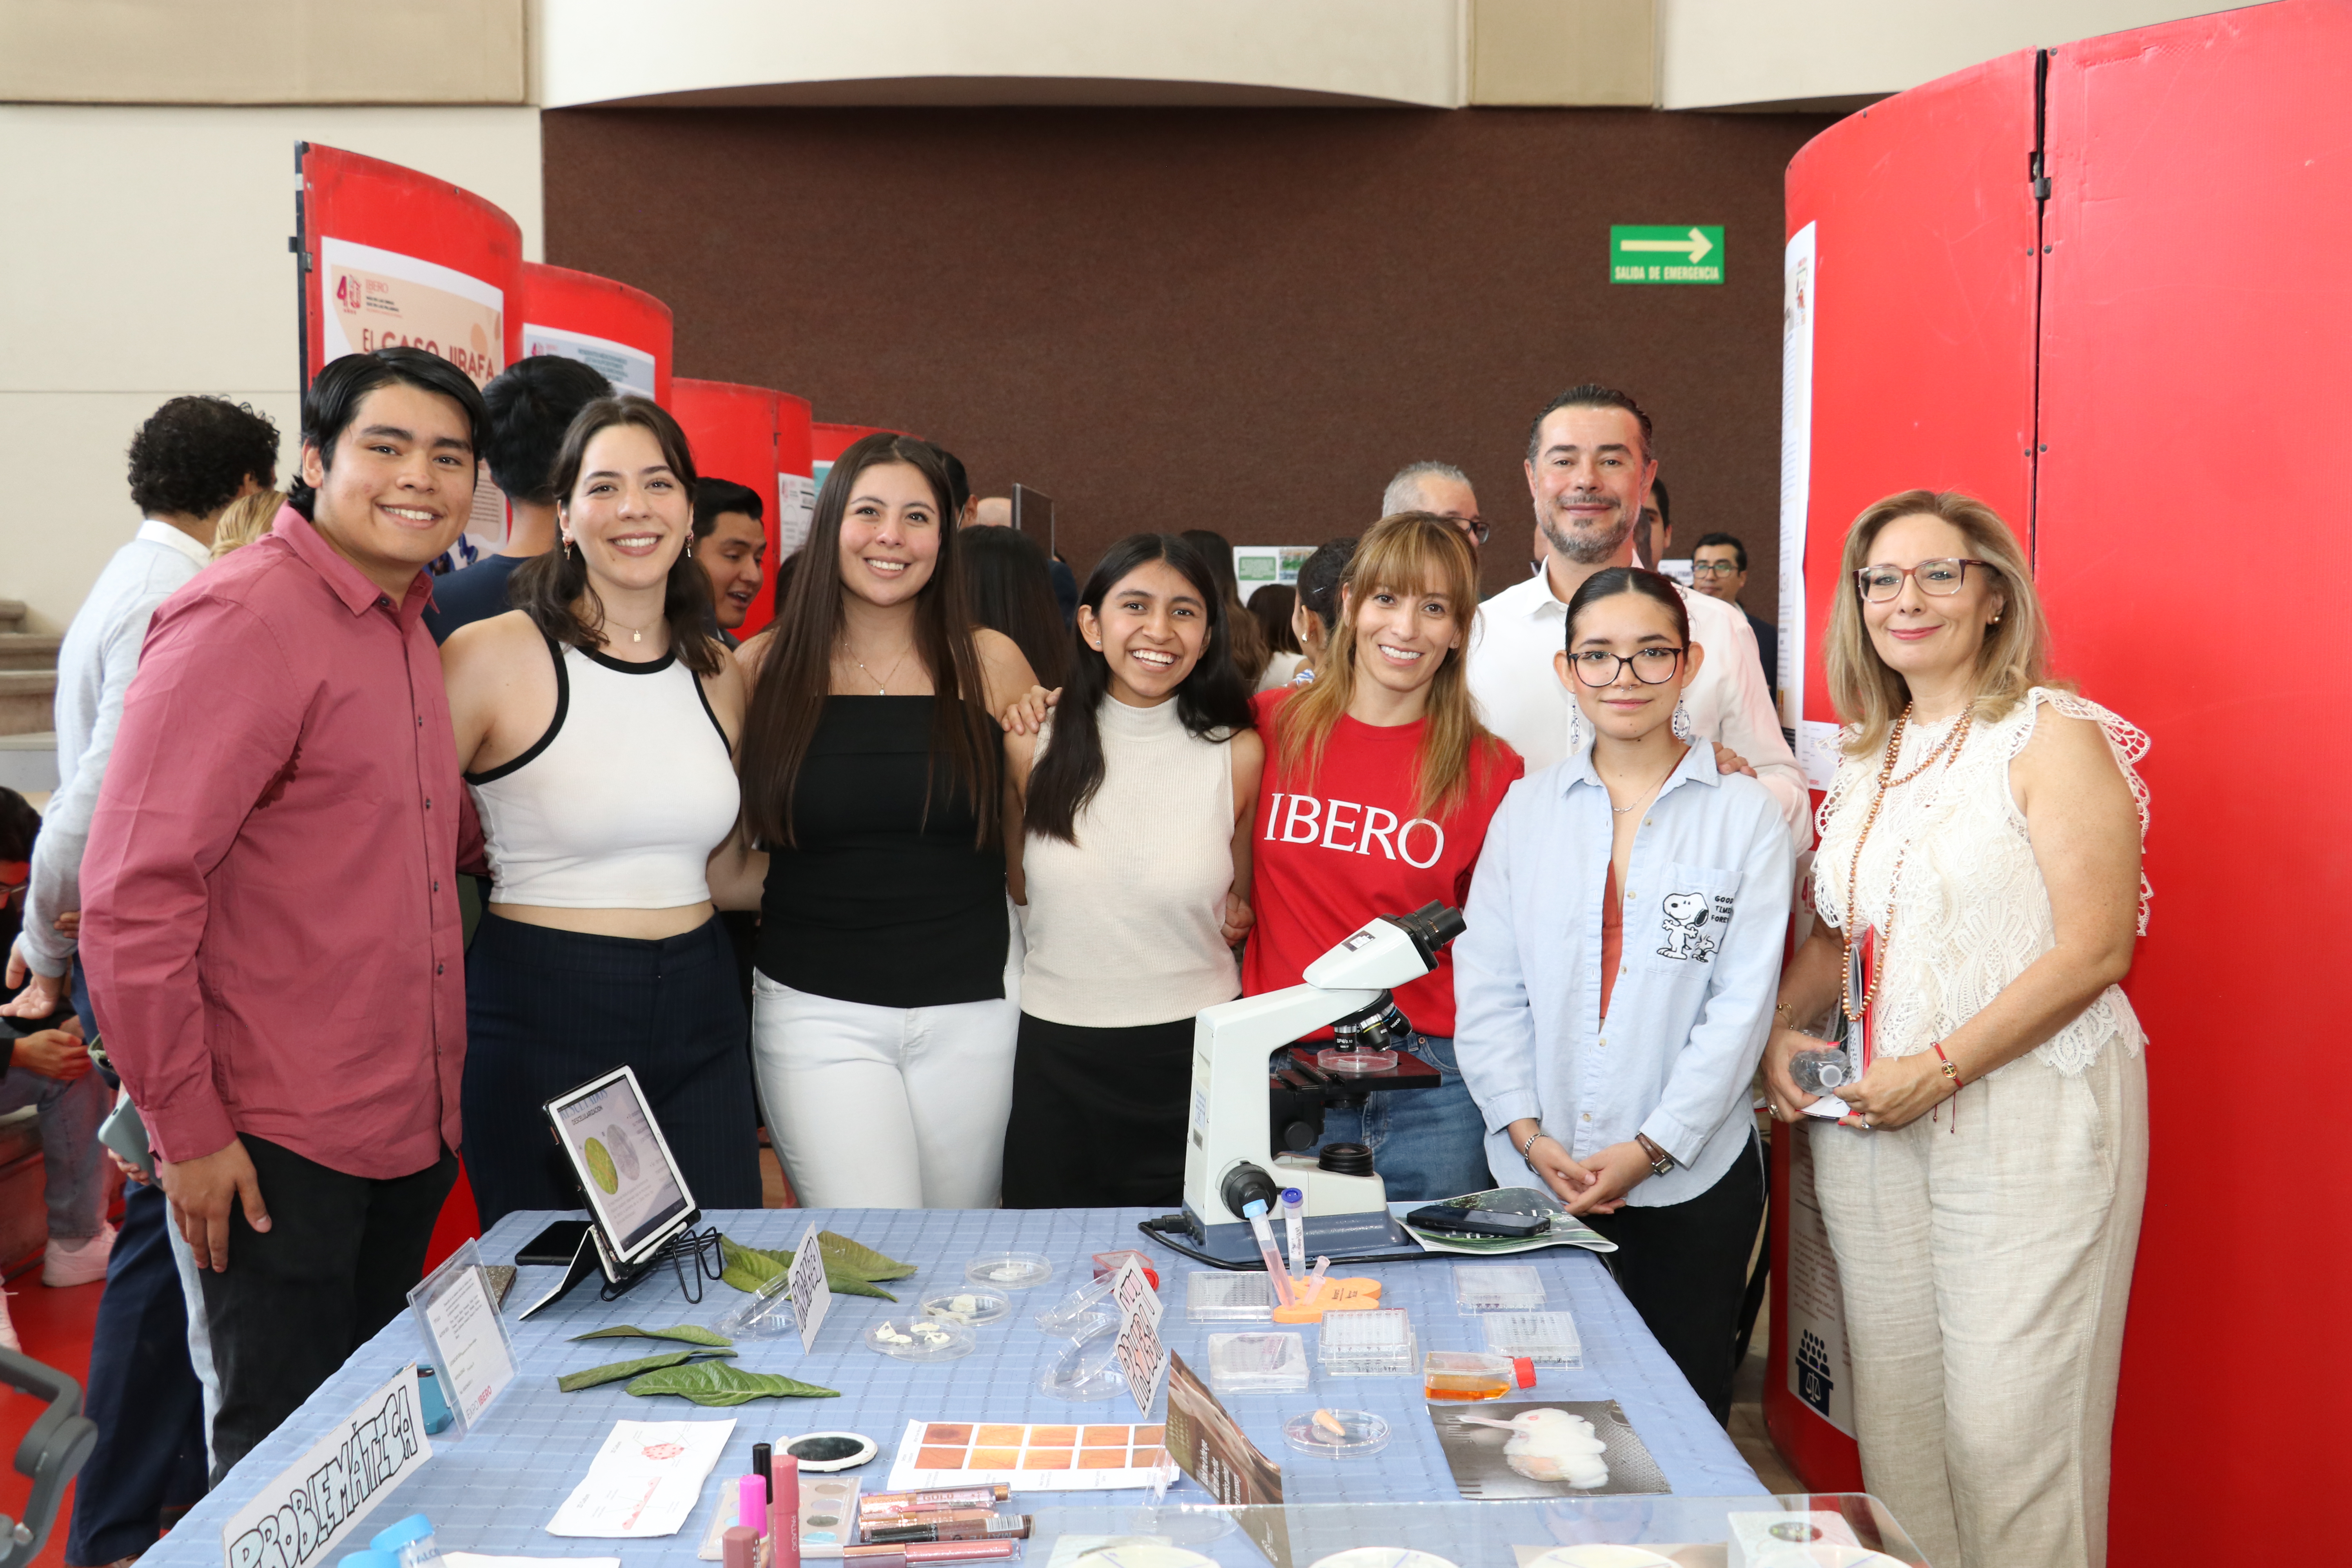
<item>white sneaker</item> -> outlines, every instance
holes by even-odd
[[[47,1246],[42,1278],[45,1286],[60,1288],[78,1286],[105,1279],[115,1232],[111,1226],[102,1228],[98,1235],[75,1244],[52,1238]]]
[[[0,1288],[0,1348],[22,1354],[21,1342],[16,1331],[6,1305],[8,1292]]]

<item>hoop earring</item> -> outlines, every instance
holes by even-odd
[[[1672,720],[1672,731],[1678,740],[1687,742],[1692,740],[1695,732],[1695,726],[1684,702],[1679,698]]]

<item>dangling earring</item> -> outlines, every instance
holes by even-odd
[[[1677,739],[1686,742],[1692,740],[1695,731],[1695,727],[1684,702],[1679,698],[1672,720],[1672,732]]]
[[[573,559],[573,542],[572,536],[567,532],[563,537],[562,541],[565,558],[568,565]]]
[[[1586,740],[1580,709],[1571,702],[1567,743],[1567,752],[1570,756],[1579,753],[1584,747]]]

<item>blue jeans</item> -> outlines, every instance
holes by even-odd
[[[1415,1034],[1408,1041],[1412,1053],[1442,1074],[1443,1083],[1435,1089],[1373,1092],[1361,1109],[1332,1109],[1326,1113],[1323,1142],[1353,1142],[1368,1144],[1391,1200],[1431,1201],[1490,1189],[1495,1185],[1486,1160],[1483,1117],[1455,1066],[1453,1039]]]
[[[70,1083],[38,1075],[22,1067],[10,1067],[0,1085],[0,1114],[37,1105],[44,1158],[48,1236],[54,1240],[81,1242],[100,1234],[105,1194],[102,1157],[96,1133],[112,1102],[107,1083],[95,1068]]]

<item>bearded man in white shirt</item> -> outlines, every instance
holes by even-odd
[[[1656,477],[1650,418],[1626,393],[1587,383],[1559,394],[1538,414],[1530,429],[1525,465],[1534,510],[1541,570],[1482,605],[1470,641],[1466,678],[1486,724],[1523,756],[1530,774],[1562,759],[1568,752],[1574,705],[1554,674],[1552,658],[1565,645],[1566,604],[1585,579],[1611,566],[1636,566],[1633,534],[1644,495]],[[1707,651],[1701,670],[1684,697],[1693,740],[1713,742],[1723,771],[1749,771],[1772,793],[1800,851],[1812,844],[1811,809],[1802,773],[1779,727],[1752,631],[1737,610],[1713,598],[1683,591],[1693,638]]]

